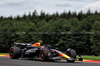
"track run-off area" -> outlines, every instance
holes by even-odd
[[[58,61],[43,61],[30,59],[26,58],[14,59],[10,59],[9,55],[0,55],[0,66],[100,66],[100,61],[89,60],[85,60],[81,62],[82,61],[75,61],[75,63],[69,63],[64,60]]]

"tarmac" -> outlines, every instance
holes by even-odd
[[[14,59],[10,59],[8,55],[0,55],[0,66],[100,66],[100,63],[98,62],[89,62],[86,60],[82,61],[84,62],[79,61],[75,61],[75,63],[69,63],[64,60],[58,61],[43,61],[30,59],[26,58]]]

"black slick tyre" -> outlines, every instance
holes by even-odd
[[[75,62],[76,56],[76,51],[72,49],[71,49],[65,53],[71,58],[67,58],[67,60],[65,61],[70,62],[72,63]]]
[[[9,51],[9,55],[11,59],[18,59],[21,55],[21,51],[19,47],[11,47]]]
[[[74,59],[76,59],[76,51],[72,49],[71,50],[66,52],[67,55]]]
[[[42,49],[40,52],[40,56],[39,56],[42,61],[48,60],[48,59],[50,55],[50,50],[46,48]]]

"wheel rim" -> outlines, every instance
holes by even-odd
[[[15,49],[11,48],[9,54],[10,54],[10,58],[13,58],[14,56],[14,50]]]
[[[42,51],[41,54],[41,58],[44,58],[44,51]]]
[[[41,60],[44,60],[45,58],[45,50],[43,50],[40,52],[40,56]]]

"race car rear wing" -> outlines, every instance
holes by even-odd
[[[14,45],[20,45],[27,46],[31,46],[33,44],[31,43],[18,43],[14,42]]]

